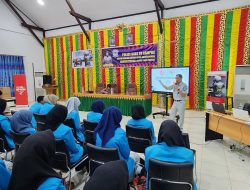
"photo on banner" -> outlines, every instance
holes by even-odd
[[[72,67],[75,68],[94,67],[93,66],[93,61],[92,50],[78,50],[80,51],[76,51],[72,52]]]
[[[212,105],[211,107],[212,102],[219,103],[224,103],[225,101],[227,89],[227,71],[210,71],[212,72],[208,72],[208,85],[207,104],[207,109],[212,109]]]
[[[103,67],[133,67],[137,66],[141,67],[146,66],[153,66],[157,65],[158,59],[158,48],[157,44],[147,44],[145,45],[139,45],[129,46],[110,48],[106,48],[102,49],[102,59]]]

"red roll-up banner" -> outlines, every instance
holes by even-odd
[[[28,95],[27,90],[26,79],[25,75],[21,74],[22,75],[15,75],[13,76],[14,86],[16,101],[16,105],[19,106],[24,106],[28,105]]]

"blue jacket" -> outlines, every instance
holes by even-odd
[[[130,178],[133,177],[134,174],[135,162],[130,156],[130,150],[126,135],[125,131],[123,129],[119,128],[117,128],[113,137],[108,141],[104,147],[107,148],[117,148],[119,153],[119,156],[121,160],[125,160],[127,164],[128,169]],[[102,143],[102,141],[98,134],[97,133],[96,142],[96,146],[97,146],[101,147]]]
[[[168,146],[165,142],[163,142],[158,144],[150,146],[151,147],[146,148],[145,153],[145,165],[146,171],[148,171],[149,163],[150,158],[154,159],[167,162],[178,163],[193,163],[194,165],[194,156],[193,151],[184,147],[173,146],[173,147]],[[195,182],[194,185],[194,190],[198,189],[197,188]]]
[[[83,147],[76,143],[73,134],[72,129],[67,126],[66,126],[63,124],[61,124],[53,133],[56,139],[60,139],[64,140],[64,141],[69,152],[70,158],[70,163],[72,163],[72,164],[78,161],[82,157],[84,152]]]
[[[3,115],[0,115],[0,126],[3,131],[5,135],[5,137],[7,141],[9,148],[14,149],[15,146],[12,138],[10,133],[11,127],[11,126],[9,118]]]
[[[87,114],[87,120],[93,122],[99,122],[101,120],[102,114],[101,113],[93,112],[94,111],[90,112]]]
[[[0,182],[0,190],[7,190],[7,189],[9,182],[11,174],[7,168],[6,167],[5,162],[4,164],[3,160],[0,159],[0,175],[1,173]]]
[[[29,109],[33,114],[35,113],[39,114],[40,112],[40,110],[43,105],[43,104],[37,102],[33,104]],[[32,125],[35,129],[37,125],[34,115],[32,118]]]
[[[40,114],[48,114],[48,113],[52,108],[53,110],[54,105],[49,103],[44,103],[41,107],[39,113]]]
[[[152,144],[156,144],[156,139],[154,131],[154,129],[152,121],[149,120],[145,118],[146,119],[133,120],[135,119],[130,119],[127,124],[135,127],[142,128],[150,128],[152,137],[151,136],[152,140]]]
[[[76,128],[77,140],[81,141],[79,142],[84,142],[85,140],[84,134],[83,133],[83,129],[80,123],[80,119],[79,114],[77,111],[72,111],[72,112],[68,114],[68,118],[72,118],[74,121],[75,126]]]
[[[54,177],[49,177],[51,178],[47,178],[37,189],[38,190],[66,190],[65,185],[64,187],[63,183],[62,179],[61,179]]]

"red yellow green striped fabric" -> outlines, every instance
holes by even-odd
[[[105,48],[109,47],[109,37],[114,34],[117,46],[122,46],[126,45],[126,36],[129,32],[133,34],[135,44],[158,43],[159,47],[159,60],[164,60],[157,65],[166,67],[175,66],[190,66],[190,95],[187,102],[187,108],[203,109],[205,105],[207,89],[207,75],[208,71],[223,70],[229,71],[229,84],[227,95],[232,97],[233,93],[233,87],[234,67],[238,64],[249,64],[250,20],[250,12],[249,7],[244,7],[231,10],[226,10],[219,12],[201,15],[170,19],[163,21],[164,29],[164,33],[160,36],[157,22],[146,23],[128,26],[120,30],[114,28],[89,31],[91,42],[87,42],[85,35],[81,33],[53,37],[44,39],[44,51],[46,66],[46,72],[56,79],[58,86],[58,95],[64,99],[68,99],[73,93],[91,90],[95,90],[97,83],[117,83],[122,94],[126,91],[126,84],[135,82],[137,86],[137,91],[139,95],[150,93],[151,84],[150,77],[151,67],[113,68],[102,68],[101,57],[101,48]],[[81,49],[92,49],[94,68],[72,69],[71,62],[71,56],[72,52]],[[153,94],[153,105],[159,104],[159,98],[157,94]],[[171,105],[171,100],[169,100],[169,105]]]

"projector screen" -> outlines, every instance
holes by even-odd
[[[189,78],[190,74],[189,71],[189,67],[176,67],[174,68],[152,68],[151,73],[151,88],[152,92],[159,93],[171,93],[174,91],[172,90],[167,90],[161,85],[160,81],[162,81],[163,84],[167,86],[169,86],[173,85],[173,82],[175,82],[175,78],[177,74],[181,74],[183,76],[182,81],[187,84],[189,90]]]

